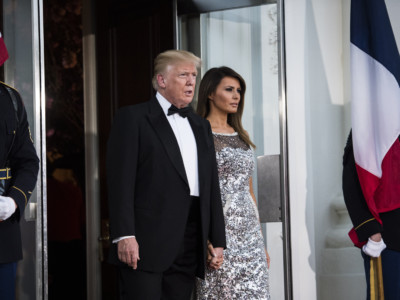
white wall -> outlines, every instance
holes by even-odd
[[[397,44],[397,47],[400,48],[400,20],[399,16],[400,8],[400,1],[396,0],[385,0],[387,7],[392,26],[395,36]]]
[[[362,261],[359,250],[352,246],[347,236],[347,232],[351,227],[343,203],[341,184],[342,160],[343,149],[351,125],[350,112],[349,36],[350,0],[335,1],[327,0],[285,0],[285,25],[288,129],[289,172],[293,278],[293,293],[294,299],[310,300],[315,299],[365,299],[365,284]],[[400,45],[400,19],[396,17],[400,9],[400,2],[395,0],[386,0],[398,45]]]
[[[307,203],[307,195],[309,196],[307,189],[307,157],[306,142],[307,138],[306,109],[306,85],[307,79],[305,75],[307,53],[306,48],[306,13],[308,9],[306,5],[306,0],[286,0],[285,5],[285,27],[286,61],[288,131],[289,170],[291,226],[292,265],[293,283],[293,293],[294,299],[316,299],[315,255],[311,254],[315,250],[314,235],[314,209],[312,201]]]
[[[343,10],[341,1],[317,0],[287,0],[285,4],[285,21],[287,72],[289,170],[291,214],[293,277],[294,299],[317,299],[321,293],[320,289],[324,263],[323,260],[327,234],[334,225],[335,219],[332,215],[331,204],[341,193],[341,162],[345,140],[344,130],[343,32]]]

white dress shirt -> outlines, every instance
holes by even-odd
[[[168,110],[171,106],[171,103],[167,100],[159,93],[157,91],[156,97],[173,131],[177,141],[183,161],[186,174],[190,189],[190,196],[199,196],[199,186],[198,163],[198,159],[197,146],[193,131],[187,118],[181,117],[178,113],[168,116]],[[116,243],[123,239],[129,238],[135,236],[124,236],[113,240],[113,243]]]
[[[192,129],[188,120],[188,118],[181,117],[178,113],[168,116],[168,110],[172,104],[164,98],[161,94],[157,93],[156,97],[160,104],[174,133],[178,143],[183,161],[190,189],[190,196],[199,196],[199,188],[198,165],[198,161],[197,146],[195,138]]]

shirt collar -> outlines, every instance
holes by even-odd
[[[171,103],[163,96],[158,92],[156,93],[156,97],[165,115],[167,116],[168,110],[171,106]]]

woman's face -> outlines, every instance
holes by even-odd
[[[216,91],[209,96],[210,106],[210,112],[220,112],[229,114],[236,113],[241,99],[241,87],[239,82],[236,78],[230,77],[224,77],[221,81],[219,85],[217,86]]]

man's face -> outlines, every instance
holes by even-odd
[[[197,71],[196,66],[192,63],[179,63],[168,67],[166,72],[157,76],[158,83],[160,87],[158,91],[170,102],[177,107],[180,108],[184,107],[191,103],[192,99],[193,99],[196,81]]]

